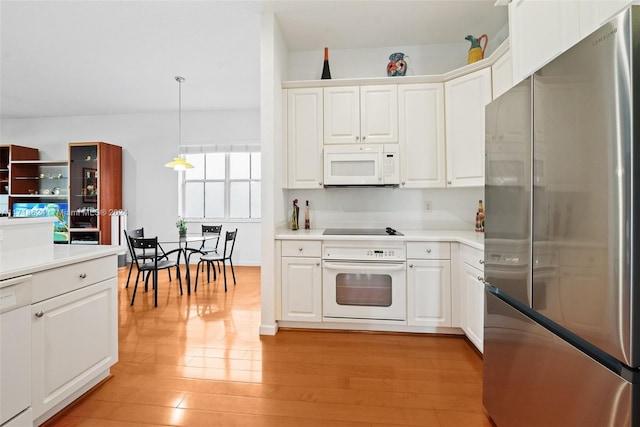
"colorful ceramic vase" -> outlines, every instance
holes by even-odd
[[[406,74],[407,66],[404,53],[397,52],[393,53],[389,57],[389,62],[387,66],[387,75],[391,77],[392,76],[403,76]]]
[[[471,42],[471,45],[468,54],[468,64],[484,59],[484,54],[488,41],[488,35],[484,34],[476,38],[471,35],[466,36],[465,39]],[[482,47],[481,42],[484,38],[484,43]]]

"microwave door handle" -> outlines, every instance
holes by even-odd
[[[386,264],[382,265],[378,264],[374,264],[366,263],[366,264],[340,263],[324,262],[324,268],[337,270],[344,271],[359,271],[365,269],[368,271],[400,271],[405,270],[405,264],[403,263]]]

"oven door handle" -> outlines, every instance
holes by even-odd
[[[363,270],[372,271],[401,271],[406,270],[406,266],[404,262],[398,263],[386,263],[383,265],[376,263],[357,264],[351,263],[342,263],[330,262],[324,261],[324,268],[328,269],[346,271],[359,271]]]

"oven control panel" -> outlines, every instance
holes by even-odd
[[[323,247],[323,259],[336,260],[344,260],[379,261],[383,260],[392,261],[406,261],[406,251],[404,245],[398,245],[388,246],[384,245],[378,246],[370,246],[363,242],[359,245],[337,244],[328,244]]]

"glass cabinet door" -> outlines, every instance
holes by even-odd
[[[98,193],[100,189],[98,165],[98,145],[93,144],[89,145],[69,145],[69,152],[70,159],[69,168],[69,196],[70,226],[72,230],[72,243],[97,243],[99,239],[99,216]]]

